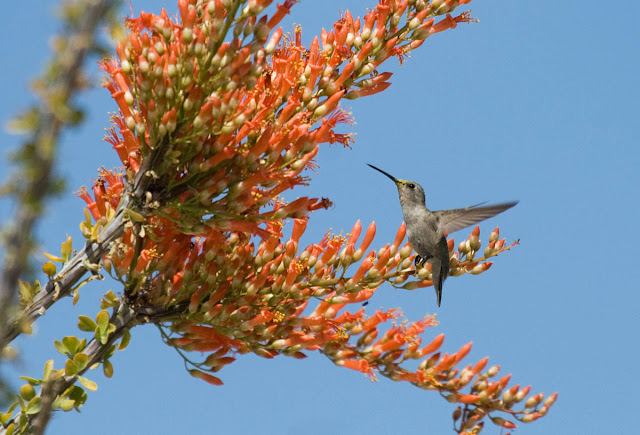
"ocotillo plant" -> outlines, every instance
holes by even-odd
[[[76,253],[69,238],[62,245],[61,255],[50,255],[43,269],[50,279],[47,284],[20,282],[20,308],[2,331],[2,344],[9,343],[59,299],[71,295],[76,301],[90,279],[106,275],[121,284],[122,293],[105,293],[97,316],[79,316],[78,328],[89,333],[89,338],[66,337],[55,345],[68,358],[65,366],[57,369],[48,361],[42,379],[30,378],[7,413],[0,415],[5,432],[28,432],[53,409],[70,410],[82,406],[94,384],[83,375],[98,363],[110,377],[115,350],[126,347],[133,327],[149,323],[158,325],[167,344],[177,349],[188,365],[190,375],[215,385],[223,383],[214,373],[247,352],[269,359],[281,355],[301,358],[317,350],[338,366],[436,391],[455,405],[454,428],[459,433],[478,433],[487,417],[500,426],[514,429],[513,419],[528,423],[544,415],[557,396],[529,395],[529,388],[507,387],[511,375],[495,379],[500,367],[487,367],[487,358],[462,368],[456,368],[471,349],[471,342],[452,354],[438,352],[445,337],[441,334],[422,342],[425,329],[436,324],[433,315],[414,322],[400,321],[397,309],[380,310],[368,317],[361,305],[386,283],[409,290],[431,286],[429,266],[414,270],[414,254],[401,225],[393,242],[371,251],[376,228],[372,222],[364,232],[359,220],[346,236],[330,234],[309,247],[298,246],[313,211],[330,206],[329,199],[303,197],[287,204],[280,194],[312,180],[307,171],[324,143],[352,144],[352,135],[336,133],[336,125],[352,120],[340,101],[373,95],[389,88],[391,74],[380,70],[388,59],[402,59],[431,36],[473,20],[468,12],[451,15],[458,6],[471,0],[382,0],[360,20],[346,10],[339,21],[304,47],[299,26],[289,36],[278,26],[295,2],[279,3],[271,16],[264,12],[271,0],[178,0],[179,18],[148,13],[126,20],[126,35],[117,43],[116,56],[100,63],[106,75],[105,85],[119,107],[106,137],[124,166],[116,171],[102,170],[92,189],[78,192],[87,205],[81,226],[86,242]],[[457,248],[449,238],[451,276],[482,273],[491,267],[490,258],[512,248],[495,228],[482,251],[478,227]],[[193,350],[207,355],[197,360],[189,355]]]

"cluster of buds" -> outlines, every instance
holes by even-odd
[[[199,301],[207,301],[206,309],[218,310],[219,301],[236,293],[255,298],[292,289],[312,266],[309,284],[323,283],[327,275],[362,259],[376,227],[370,228],[361,247],[352,246],[360,231],[358,223],[340,257],[335,257],[336,243],[328,239],[308,249],[293,262],[298,242],[295,236],[282,249],[279,244],[284,219],[295,218],[294,236],[312,210],[330,207],[328,199],[300,198],[288,204],[279,199],[282,192],[309,180],[300,173],[311,165],[321,143],[350,143],[351,136],[333,132],[336,124],[351,120],[338,104],[342,97],[371,95],[388,87],[390,74],[376,71],[391,56],[401,57],[421,44],[426,37],[470,20],[467,12],[435,23],[435,18],[468,1],[418,2],[384,0],[362,19],[354,19],[348,10],[332,29],[313,39],[310,48],[302,46],[300,27],[289,37],[276,27],[295,2],[285,1],[270,18],[263,12],[271,1],[236,2],[179,0],[180,21],[173,21],[164,10],[158,16],[146,13],[126,21],[130,31],[117,46],[118,58],[101,64],[109,77],[106,85],[121,110],[107,136],[125,167],[124,177],[104,171],[91,196],[82,191],[96,225],[88,217],[83,229],[87,237],[94,238],[116,208],[125,202],[130,223],[119,243],[114,243],[104,262],[117,278],[128,283],[128,294],[139,296],[141,303],[171,307],[189,301],[190,312],[203,311]],[[404,236],[404,226],[393,243],[364,258],[353,278],[310,289],[295,289],[306,296],[327,297],[335,304],[360,300],[390,278],[399,287],[413,272],[410,246],[399,246]],[[119,201],[126,191],[135,193],[140,173],[151,180],[133,203]],[[404,288],[413,289],[430,285],[423,272],[420,280],[406,283]],[[260,261],[254,261],[254,246],[248,243],[254,235],[262,239],[257,254]],[[272,292],[266,290],[267,277],[283,272],[287,273],[270,284]],[[207,311],[206,322],[216,316]],[[287,311],[300,309],[295,303]]]
[[[145,204],[140,204],[146,215],[163,215],[184,232],[195,235],[213,228],[224,229],[230,220],[252,223],[252,232],[258,234],[258,224],[269,217],[258,212],[285,190],[309,181],[300,173],[311,165],[321,143],[351,143],[352,135],[335,133],[336,123],[351,122],[348,114],[337,106],[341,99],[372,95],[389,87],[390,73],[378,73],[379,66],[393,55],[400,58],[419,46],[428,36],[472,20],[467,13],[436,22],[434,17],[448,13],[468,0],[437,2],[384,0],[362,19],[356,19],[347,11],[331,30],[313,39],[309,48],[302,46],[299,26],[290,37],[276,27],[295,2],[289,0],[279,6],[272,17],[262,14],[271,0],[240,2],[178,0],[181,22],[174,22],[164,10],[158,16],[146,13],[127,21],[130,32],[117,46],[117,59],[101,64],[109,78],[106,85],[119,106],[120,114],[115,116],[107,139],[113,146],[126,169],[128,182],[132,183],[141,167],[155,179],[144,194]],[[152,214],[147,211],[149,205],[156,206]]]
[[[337,124],[350,122],[349,113],[339,107],[339,101],[373,95],[389,87],[391,74],[377,70],[390,57],[402,58],[431,35],[472,20],[466,12],[455,17],[447,14],[470,0],[383,0],[361,20],[346,11],[340,20],[305,47],[299,27],[289,36],[276,27],[295,2],[287,0],[270,17],[262,13],[271,1],[179,0],[180,21],[173,21],[164,10],[159,16],[144,13],[127,21],[130,33],[117,45],[117,59],[102,64],[110,79],[105,83],[121,110],[107,136],[126,169],[122,176],[104,170],[92,193],[81,192],[90,210],[83,232],[94,239],[117,207],[128,204],[126,232],[104,258],[105,268],[125,284],[126,300],[136,308],[150,306],[181,310],[182,317],[162,323],[166,343],[179,349],[207,353],[203,362],[190,361],[190,374],[217,386],[223,382],[213,374],[248,351],[268,359],[280,355],[304,358],[307,351],[320,351],[338,365],[359,371],[373,378],[379,375],[445,393],[449,399],[474,409],[466,413],[476,424],[488,411],[507,382],[488,383],[482,371],[487,360],[461,370],[454,368],[470,351],[470,343],[453,355],[441,354],[442,334],[423,347],[420,333],[436,323],[432,315],[413,323],[399,322],[396,310],[380,310],[368,317],[363,307],[352,313],[343,308],[368,301],[383,282],[409,290],[431,286],[429,268],[414,269],[414,255],[402,224],[393,243],[370,251],[376,228],[372,222],[359,244],[362,228],[359,220],[347,236],[327,234],[320,242],[301,249],[298,245],[312,211],[332,205],[328,199],[300,198],[288,204],[279,197],[286,190],[309,181],[301,172],[312,166],[321,143],[351,144],[352,136],[334,132]],[[483,258],[474,258],[481,246],[477,227],[455,254],[453,239],[449,240],[452,275],[484,273],[492,264],[486,260],[509,248],[494,230]],[[150,178],[142,195],[135,197],[139,177]],[[408,360],[422,360],[414,372],[401,366]],[[283,227],[292,220],[291,235],[285,240]],[[307,305],[314,299],[322,300],[315,308]],[[118,201],[129,193],[132,202]],[[471,385],[470,394],[459,391]],[[437,15],[448,15],[437,23]]]
[[[480,230],[477,225],[467,239],[459,243],[457,252],[453,252],[454,242],[453,238],[448,240],[448,246],[451,258],[450,257],[451,276],[459,276],[467,273],[475,275],[479,275],[487,270],[493,265],[493,261],[487,261],[488,259],[509,250],[520,242],[517,240],[506,246],[504,238],[499,240],[499,228],[497,227],[493,230],[490,236],[489,243],[484,250],[484,256],[476,259],[476,254],[481,250]]]
[[[488,261],[488,259],[509,250],[520,242],[516,240],[509,245],[505,245],[505,239],[498,240],[500,228],[496,227],[491,234],[489,243],[484,251],[484,256],[477,258],[476,254],[481,249],[480,232],[479,226],[476,226],[467,239],[459,243],[458,247],[458,251],[454,252],[455,242],[453,238],[447,240],[450,259],[450,276],[457,276],[468,274],[478,275],[486,271],[493,265],[493,261]],[[425,263],[421,268],[416,271],[417,276],[424,280],[429,280],[429,285],[431,285],[431,264]],[[409,289],[414,289],[420,287],[417,283],[411,282],[404,285],[402,288]],[[408,256],[411,251],[407,251],[408,261],[404,264],[409,264],[415,259],[415,255]]]
[[[525,423],[533,422],[544,415],[557,399],[557,392],[545,398],[543,393],[530,396],[519,410],[514,409],[529,395],[531,387],[529,386],[522,388],[518,385],[505,389],[510,379],[510,375],[504,376],[496,381],[491,380],[499,373],[500,366],[493,366],[483,373],[478,375],[471,387],[471,394],[464,396],[465,401],[454,400],[466,404],[456,409],[453,414],[454,425],[458,434],[472,434],[479,433],[484,425],[483,417],[489,416],[493,424],[509,429],[518,428],[515,423],[505,418],[489,415],[489,413],[501,412],[510,416],[510,418]],[[459,378],[466,385],[472,377],[478,373],[478,365],[481,371],[488,360],[484,358],[474,368],[468,367],[461,371]]]

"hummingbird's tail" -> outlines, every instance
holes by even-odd
[[[438,255],[431,258],[432,272],[432,280],[436,294],[438,307],[441,305],[442,291],[443,284],[449,273],[449,264],[450,258],[446,238],[442,237],[438,244]]]
[[[434,258],[432,260],[432,278],[433,284],[436,294],[438,308],[441,304],[442,292],[442,288],[445,278],[446,280],[447,272],[443,273],[442,260]]]

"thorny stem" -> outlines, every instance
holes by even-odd
[[[123,336],[125,332],[129,330],[140,322],[135,313],[124,301],[115,310],[109,321],[115,326],[115,331],[109,335],[107,341],[103,344],[94,338],[90,342],[82,352],[88,356],[88,362],[85,368],[74,375],[66,376],[55,382],[48,382],[45,384],[46,388],[42,388],[38,395],[43,398],[41,410],[35,414],[30,414],[26,416],[28,423],[34,426],[34,432],[37,427],[41,427],[43,432],[52,411],[53,400],[44,400],[43,392],[54,399],[63,394],[69,387],[73,386],[84,373],[97,363],[101,362],[114,343]],[[6,434],[6,428],[13,422],[17,424],[21,417],[21,413],[17,413],[3,428],[0,428],[0,435]],[[37,421],[42,422],[36,426]],[[45,415],[48,417],[41,417]]]
[[[53,403],[57,397],[64,394],[67,389],[75,384],[82,375],[96,364],[102,362],[104,357],[121,337],[135,326],[150,323],[157,323],[174,318],[183,309],[187,306],[179,306],[167,311],[162,307],[150,307],[146,309],[133,309],[127,301],[123,300],[114,310],[114,314],[110,317],[110,323],[115,326],[115,330],[108,337],[106,343],[102,344],[96,338],[92,339],[82,352],[88,356],[88,363],[84,369],[75,374],[61,378],[52,378],[47,380],[37,396],[42,398],[41,409],[38,413],[27,415],[28,423],[33,426],[33,433],[43,433],[49,420]],[[13,422],[18,422],[22,414],[18,413],[0,429],[0,435],[6,434],[6,428]]]
[[[70,294],[72,288],[82,277],[86,273],[85,262],[96,263],[108,252],[112,243],[124,234],[127,221],[126,213],[127,209],[135,209],[145,214],[150,210],[142,210],[143,199],[150,186],[155,180],[153,174],[154,164],[161,162],[165,150],[169,144],[169,140],[165,140],[158,148],[154,149],[148,158],[144,160],[130,188],[133,192],[124,196],[116,211],[114,218],[106,225],[99,237],[100,241],[87,241],[84,248],[73,257],[70,261],[36,296],[32,304],[19,312],[10,319],[4,331],[0,331],[0,349],[2,349],[20,334],[24,325],[29,325],[39,318],[57,300]]]
[[[35,297],[32,303],[12,317],[6,326],[0,339],[0,349],[3,348],[20,334],[24,325],[30,325],[41,316],[59,299],[69,295],[73,287],[87,271],[85,264],[88,263],[92,264],[98,262],[108,250],[112,242],[121,237],[124,232],[124,212],[128,201],[124,201],[118,209],[114,217],[100,235],[100,241],[87,241],[83,249],[74,256],[53,279],[46,284]]]
[[[52,62],[51,68],[57,70],[56,78],[47,83],[42,91],[42,102],[36,110],[40,120],[32,136],[22,148],[23,152],[28,154],[23,169],[34,174],[27,180],[25,188],[18,192],[19,203],[14,221],[4,231],[8,234],[4,251],[5,257],[0,278],[0,338],[0,350],[17,334],[16,328],[8,322],[9,312],[15,298],[19,278],[28,267],[29,254],[33,245],[32,232],[40,217],[43,201],[51,194],[52,182],[52,173],[57,152],[56,144],[63,128],[74,121],[60,112],[69,112],[68,102],[80,89],[82,66],[85,59],[94,48],[95,31],[108,12],[120,2],[114,0],[86,0],[83,10],[77,20],[77,27],[64,36],[67,46],[65,53]],[[37,171],[29,171],[27,166],[37,167]]]
[[[41,411],[34,415],[32,426],[32,433],[35,435],[43,435],[50,420],[52,413],[52,406],[56,396],[55,390],[63,380],[57,378],[53,378],[46,381],[42,386],[40,397],[41,397]]]

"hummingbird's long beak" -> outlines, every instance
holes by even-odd
[[[388,173],[370,164],[367,164],[367,165],[376,170],[380,172],[388,177],[395,182],[396,184],[398,180],[394,177]]]

